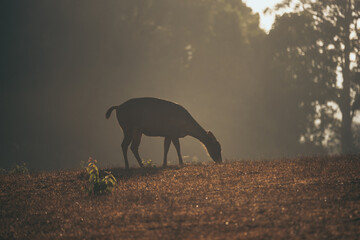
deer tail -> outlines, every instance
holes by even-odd
[[[118,108],[118,106],[114,106],[110,107],[107,111],[105,117],[106,115],[106,119],[110,119],[108,118],[110,117],[113,110]]]

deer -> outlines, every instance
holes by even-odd
[[[167,156],[171,141],[175,147],[181,167],[183,162],[180,150],[180,144],[179,139],[187,136],[191,136],[199,140],[205,147],[211,158],[217,163],[222,163],[221,147],[219,143],[212,132],[204,130],[184,107],[176,103],[157,98],[149,97],[135,98],[130,99],[118,106],[113,106],[108,109],[105,115],[106,119],[109,119],[113,110],[116,110],[116,116],[119,124],[123,131],[124,137],[121,145],[125,162],[125,168],[129,169],[128,157],[127,152],[131,142],[131,150],[135,157],[140,167],[144,167],[138,151],[141,140],[143,134],[152,137],[164,137],[164,152],[163,167],[167,167]]]

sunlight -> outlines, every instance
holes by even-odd
[[[275,14],[264,14],[263,11],[267,8],[273,8],[276,4],[281,2],[281,0],[271,0],[273,1],[265,0],[245,0],[246,5],[252,8],[253,12],[255,12],[259,13],[260,17],[260,27],[264,29],[267,32],[269,32],[275,19]]]

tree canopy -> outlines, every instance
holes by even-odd
[[[287,0],[277,6],[275,11],[290,7],[291,11],[278,15],[272,29],[268,34],[259,28],[259,15],[253,12],[243,1],[235,0],[150,0],[136,1],[132,0],[99,2],[94,0],[78,1],[46,1],[38,0],[31,3],[25,1],[20,4],[9,2],[2,8],[3,44],[5,48],[2,55],[3,66],[0,105],[4,114],[0,120],[1,130],[1,148],[5,158],[4,167],[16,161],[29,161],[40,168],[54,168],[74,166],[78,159],[87,159],[89,155],[116,164],[120,162],[119,145],[122,136],[115,124],[104,121],[104,112],[110,105],[119,104],[132,97],[153,96],[175,101],[186,107],[204,128],[212,130],[222,144],[225,158],[258,158],[333,152],[354,152],[358,146],[358,127],[354,121],[360,109],[359,50],[359,1],[343,0],[309,1],[303,0],[294,2]],[[192,142],[183,141],[187,153],[204,158],[203,150]],[[156,152],[151,144],[145,144],[143,156],[162,157],[161,146]]]

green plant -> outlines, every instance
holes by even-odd
[[[28,168],[27,167],[25,162],[21,162],[21,163],[15,165],[10,171],[11,174],[28,174],[29,172]]]
[[[187,162],[192,165],[203,165],[205,162],[199,159],[197,156],[193,156],[193,157],[188,156],[187,158],[188,158]]]
[[[81,169],[87,168],[86,167],[87,161],[83,160],[81,160],[79,164],[80,168]]]
[[[155,168],[156,167],[152,160],[150,159],[146,161],[144,160],[142,160],[142,162],[144,166],[144,167],[151,168]]]
[[[89,183],[90,184],[85,187],[89,195],[94,194],[94,195],[98,195],[111,192],[117,182],[114,176],[110,172],[104,171],[107,175],[104,177],[100,178],[99,174],[99,170],[97,166],[96,167],[97,160],[94,160],[90,157],[88,161],[88,165],[86,168],[86,170],[89,175]]]

